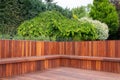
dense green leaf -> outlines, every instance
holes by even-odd
[[[116,39],[114,38],[116,35],[116,33],[118,29],[118,15],[114,5],[113,4],[108,1],[110,0],[94,0],[93,5],[90,12],[90,16],[94,19],[95,19],[107,24],[109,28],[109,32],[111,39]]]
[[[18,31],[18,35],[24,36],[25,37],[29,37],[33,36],[34,37],[45,36],[50,38],[50,40],[65,40],[63,41],[68,40],[95,40],[97,39],[97,35],[96,32],[97,34],[95,27],[91,24],[87,22],[80,22],[77,20],[67,18],[63,16],[63,15],[56,11],[48,11],[41,13],[36,17],[30,20],[26,21],[22,24],[19,26]]]

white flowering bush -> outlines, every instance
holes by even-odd
[[[99,41],[100,40],[106,40],[107,39],[109,35],[109,31],[108,27],[105,23],[99,22],[101,21],[91,19],[91,18],[84,17],[78,20],[81,21],[79,22],[85,21],[90,23],[94,25],[97,31]]]

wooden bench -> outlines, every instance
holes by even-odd
[[[18,58],[20,57],[12,58],[8,58],[0,59],[0,78],[3,77],[10,77],[16,75],[20,75],[26,73],[38,71],[42,71],[46,69],[60,67],[60,56],[58,55],[49,55],[47,56],[39,56],[35,57],[37,56],[28,57],[24,57]]]
[[[48,56],[36,56],[28,57],[24,57],[18,58],[20,57],[10,58],[0,59],[0,64],[6,64],[15,63],[24,62],[37,61],[43,60],[56,59],[56,58],[59,59],[61,57],[58,55],[50,55]]]
[[[19,75],[25,73],[36,71],[43,70],[50,68],[63,67],[67,67],[80,68],[94,70],[104,71],[111,72],[120,73],[120,58],[116,58],[102,57],[98,57],[86,56],[82,56],[66,55],[48,55],[44,56],[40,56],[24,57],[19,58],[19,57],[14,58],[10,58],[0,59],[0,77],[4,77],[8,76]],[[10,72],[13,71],[13,73]]]
[[[62,58],[61,65],[65,67],[70,67],[74,68],[87,69],[92,70],[103,71],[116,73],[120,73],[120,58],[116,58],[104,57],[99,57],[85,56],[74,56],[70,55],[72,56],[66,55],[62,56]]]
[[[79,56],[67,55],[63,55],[60,57],[70,59],[75,59],[86,60],[90,60],[101,61],[105,61],[116,62],[120,62],[120,58],[116,58],[104,57],[99,57],[87,56]]]
[[[86,56],[81,56],[67,55],[49,55],[45,56],[36,56],[28,57],[24,57],[18,58],[20,57],[10,58],[0,59],[0,64],[4,64],[15,63],[24,62],[33,61],[44,60],[49,59],[47,60],[52,59],[57,59],[55,58],[60,59],[75,59],[86,60],[90,60],[101,61],[105,61],[116,62],[120,62],[120,58],[114,58],[104,57],[100,57]]]

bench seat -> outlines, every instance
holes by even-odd
[[[115,62],[120,62],[120,58],[116,58],[104,57],[99,57],[87,56],[79,56],[67,55],[63,55],[62,58],[73,59],[77,59],[86,60],[90,60],[103,61],[109,61],[112,62],[110,61]]]
[[[16,75],[20,75],[26,73],[37,71],[40,71],[45,70],[50,68],[67,67],[78,68],[83,69],[96,70],[109,72],[120,73],[120,58],[101,57],[84,56],[79,56],[75,55],[77,56],[71,55],[48,55],[44,56],[38,56],[26,57],[6,58],[0,59],[0,77],[10,77]]]
[[[116,62],[120,62],[120,58],[113,58],[103,57],[99,57],[85,56],[81,56],[67,55],[49,55],[45,56],[37,56],[27,57],[23,57],[19,58],[19,57],[14,58],[10,58],[0,59],[0,64],[4,64],[15,63],[23,62],[34,61],[43,60],[56,59],[75,59],[86,60],[90,60],[101,61],[105,61]]]
[[[60,58],[60,56],[58,55],[51,55],[47,56],[37,56],[27,57],[23,57],[19,58],[21,57],[10,58],[0,59],[0,64],[4,64],[15,63],[23,62],[36,61],[40,60],[53,59]]]

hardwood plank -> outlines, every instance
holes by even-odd
[[[1,78],[0,80],[120,80],[120,74],[113,73],[103,72],[96,71],[86,70],[79,69],[69,68],[57,68],[55,69],[51,69],[44,71],[35,72],[27,74],[22,75],[20,76],[16,76],[9,78]]]

